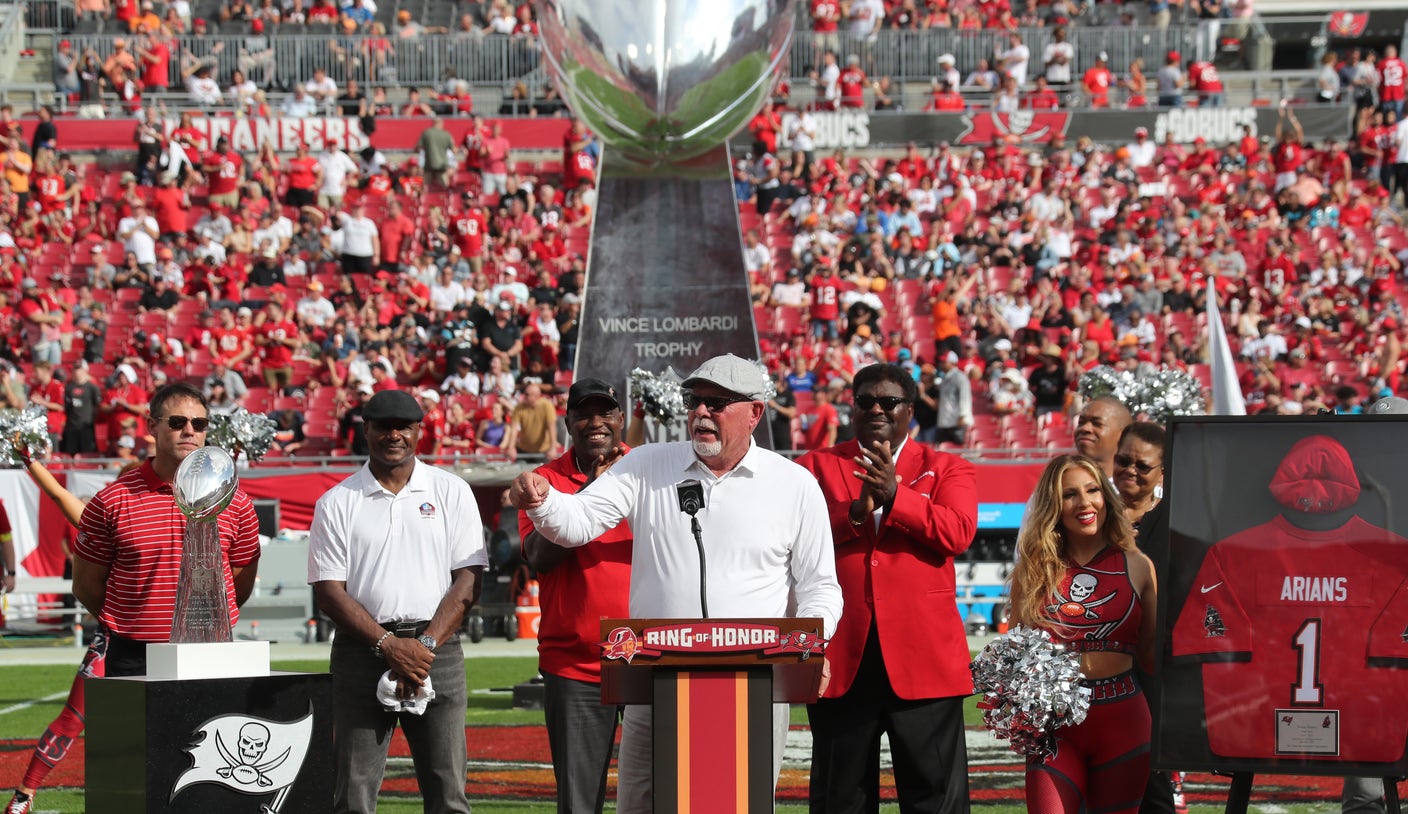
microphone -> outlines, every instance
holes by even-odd
[[[702,530],[696,514],[705,507],[704,491],[700,481],[691,479],[677,484],[677,496],[680,510],[690,517],[691,530],[698,553],[700,569],[700,589],[701,617],[708,618],[707,601],[707,578],[706,559],[702,536]]]

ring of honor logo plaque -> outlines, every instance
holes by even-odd
[[[1408,733],[1408,716],[1388,713],[1408,687],[1408,540],[1361,518],[1354,507],[1361,497],[1361,483],[1346,447],[1327,435],[1312,435],[1294,443],[1277,468],[1269,489],[1282,510],[1276,518],[1218,541],[1208,551],[1172,630],[1172,655],[1202,661],[1207,737],[1213,754],[1231,758],[1293,758],[1347,762],[1384,763],[1402,761]]]
[[[622,660],[629,664],[637,657],[653,658],[666,654],[702,655],[754,652],[764,655],[791,654],[804,660],[824,652],[827,641],[814,632],[799,630],[784,633],[775,625],[713,621],[666,625],[644,628],[639,635],[630,626],[615,627],[600,644],[603,660]]]

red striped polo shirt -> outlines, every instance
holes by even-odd
[[[176,506],[171,485],[158,479],[150,461],[127,472],[98,492],[85,508],[74,552],[80,557],[109,569],[103,610],[99,618],[111,632],[123,637],[144,642],[168,642],[181,563],[185,517]],[[243,567],[255,562],[260,555],[257,518],[250,498],[240,489],[219,519],[223,570],[232,626],[238,619],[231,567]]]

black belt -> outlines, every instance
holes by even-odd
[[[417,638],[424,634],[430,623],[428,619],[423,621],[407,621],[379,623],[383,629],[393,632],[397,638]]]

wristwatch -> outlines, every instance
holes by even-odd
[[[428,650],[433,651],[437,648],[437,642],[434,637],[427,635],[422,635],[418,637],[418,641],[424,645]]]

